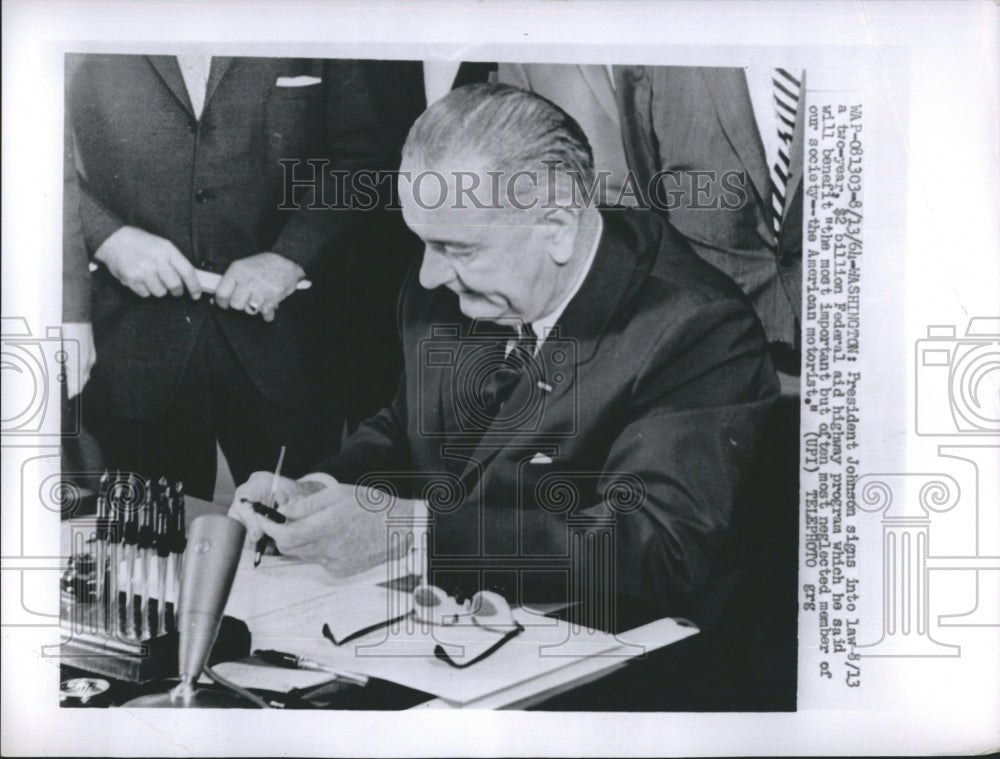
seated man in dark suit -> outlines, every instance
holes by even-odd
[[[500,592],[513,603],[582,601],[586,623],[618,630],[658,616],[684,616],[705,627],[717,620],[739,574],[739,531],[735,529],[763,415],[779,391],[760,323],[737,285],[705,262],[655,213],[629,211],[606,214],[573,196],[574,172],[589,183],[593,173],[593,154],[581,129],[564,111],[535,95],[503,84],[460,87],[433,105],[413,125],[404,148],[399,193],[406,222],[425,242],[424,256],[403,287],[397,311],[406,367],[393,403],[362,424],[339,452],[300,480],[281,479],[277,499],[289,521],[281,526],[261,519],[238,499],[265,499],[271,474],[258,472],[239,488],[231,513],[247,523],[250,541],[267,532],[282,552],[321,562],[335,574],[349,574],[386,557],[388,524],[426,509],[430,536],[428,581],[461,598],[484,588]],[[386,499],[380,488],[394,489],[396,498]]]

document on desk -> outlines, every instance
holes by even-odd
[[[225,613],[246,621],[251,630],[254,646],[300,652],[294,646],[304,638],[313,638],[333,647],[322,635],[323,624],[328,625],[336,640],[343,640],[365,629],[402,615],[408,611],[413,583],[411,563],[403,560],[381,565],[347,578],[336,579],[318,565],[280,556],[264,556],[259,567],[252,567],[252,551],[246,550],[242,557]]]
[[[509,689],[530,693],[534,682],[540,692],[573,680],[580,664],[587,661],[593,671],[595,660],[607,661],[607,668],[698,633],[696,628],[680,620],[663,619],[617,636],[576,626],[521,607],[513,613],[524,630],[481,660],[462,669],[451,665],[434,654],[440,646],[456,664],[468,663],[497,643],[503,633],[484,629],[471,622],[442,626],[422,624],[407,615],[411,601],[407,562],[394,562],[342,580],[334,579],[318,566],[282,557],[266,556],[259,567],[253,570],[250,552],[244,553],[226,612],[245,620],[250,628],[254,647],[284,650],[339,669],[365,674],[432,694],[455,706],[469,704]],[[338,642],[370,627],[372,631],[336,645],[323,635],[324,624]]]
[[[301,604],[309,604],[331,593],[332,578],[320,565],[308,563],[288,557],[271,555],[263,557],[259,567],[254,568],[252,547],[243,551],[226,608],[226,614],[243,620],[253,629],[253,620],[270,616]]]
[[[455,706],[466,705],[517,687],[521,693],[531,693],[534,682],[538,691],[549,691],[575,679],[579,672],[576,665],[605,661],[609,670],[629,658],[638,657],[697,633],[697,629],[673,619],[664,619],[617,636],[574,626],[563,621],[534,615],[518,609],[514,615],[525,630],[488,656],[466,668],[457,668],[435,656],[435,648],[441,645],[458,664],[470,661],[497,642],[498,635],[471,625],[445,627],[423,626],[408,619],[373,632],[338,647],[318,635],[304,635],[294,641],[297,653],[327,664],[383,679],[432,694]]]

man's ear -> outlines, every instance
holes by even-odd
[[[562,207],[554,207],[546,210],[543,214],[543,223],[545,224],[550,244],[546,249],[551,258],[559,265],[563,265],[569,261],[572,256],[579,223],[579,214],[578,210]]]

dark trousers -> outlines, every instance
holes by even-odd
[[[213,498],[216,476],[216,440],[221,447],[237,485],[242,484],[255,471],[274,470],[282,444],[287,447],[282,473],[291,477],[302,476],[328,447],[321,445],[323,432],[311,398],[304,398],[296,408],[281,408],[268,401],[254,386],[212,317],[206,320],[176,395],[162,413],[144,420],[123,419],[110,414],[84,392],[82,407],[84,424],[99,442],[105,465],[110,471],[134,472],[146,479],[158,480],[163,475],[172,483],[182,481],[186,493],[209,501]],[[328,434],[339,435],[339,429]]]

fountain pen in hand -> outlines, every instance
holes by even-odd
[[[275,509],[275,503],[276,491],[278,485],[286,447],[282,445],[278,460],[271,482],[270,488],[266,505],[268,509]],[[256,541],[255,548],[253,565],[255,568],[260,565],[261,558],[271,540],[269,536],[265,534]]]

